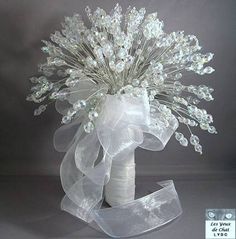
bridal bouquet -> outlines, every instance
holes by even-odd
[[[213,101],[212,88],[202,84],[198,85],[187,85],[180,82],[182,78],[187,82],[189,73],[193,72],[199,75],[210,74],[215,71],[208,63],[213,57],[213,53],[202,53],[198,40],[195,35],[185,35],[183,31],[164,33],[164,23],[158,19],[157,13],[146,14],[145,9],[128,8],[124,15],[121,8],[118,3],[109,15],[99,7],[92,13],[89,7],[85,8],[90,24],[88,28],[78,14],[66,18],[62,25],[62,30],[56,32],[50,36],[50,41],[43,41],[44,45],[41,49],[48,55],[46,63],[39,65],[40,76],[29,78],[33,85],[32,92],[26,99],[41,104],[33,113],[39,116],[51,103],[55,102],[56,109],[62,116],[62,122],[63,126],[56,131],[54,141],[57,150],[66,152],[65,156],[61,165],[61,181],[66,195],[62,201],[62,208],[83,220],[90,223],[94,221],[107,234],[114,237],[119,237],[136,235],[160,226],[172,220],[181,214],[181,207],[172,181],[160,182],[163,189],[141,198],[134,200],[135,194],[135,174],[134,151],[137,147],[155,151],[162,150],[170,138],[174,134],[177,141],[185,148],[190,143],[196,152],[202,153],[202,147],[198,137],[194,132],[198,125],[201,129],[213,134],[217,133],[213,123],[212,115],[198,105],[202,100]],[[187,130],[186,134],[176,131],[181,123]],[[106,202],[113,207],[105,208],[101,205],[105,194]]]

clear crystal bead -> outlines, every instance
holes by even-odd
[[[124,48],[122,48],[118,51],[117,56],[122,59],[123,59],[128,55],[128,51]]]
[[[109,58],[110,57],[113,55],[113,47],[111,43],[107,43],[103,46],[102,50],[104,55]]]
[[[213,126],[209,126],[208,128],[208,132],[212,134],[216,134],[217,132],[215,127]]]
[[[197,104],[201,102],[197,99],[195,97],[192,101],[193,104]]]
[[[89,122],[84,125],[84,129],[86,133],[89,133],[93,131],[94,129],[94,124],[93,123],[89,121]]]
[[[196,121],[192,120],[190,120],[189,125],[193,127],[193,126],[197,126],[197,125]]]
[[[175,137],[177,141],[179,141],[183,138],[184,138],[183,134],[178,132],[175,132]]]
[[[149,95],[149,101],[153,101],[155,98],[153,95]]]
[[[181,73],[177,73],[174,78],[176,79],[174,80],[180,80],[178,79],[182,78],[182,74]]]
[[[39,115],[46,110],[47,106],[48,105],[40,105],[37,110],[36,108],[34,111],[34,116],[38,116]]]
[[[125,63],[121,60],[122,61],[118,61],[115,67],[115,71],[118,73],[120,73],[124,70],[125,66]]]
[[[152,20],[148,22],[145,26],[143,30],[143,32],[144,36],[148,39],[150,39],[154,37],[157,38],[162,32],[162,23],[158,20]]]
[[[71,122],[71,117],[67,115],[66,115],[62,117],[62,122],[63,124],[67,124]]]
[[[200,144],[196,144],[194,147],[195,151],[200,153],[201,155],[202,153],[202,146]]]
[[[133,79],[132,81],[132,85],[136,87],[139,86],[139,82],[140,83],[138,79]]]
[[[74,111],[75,109],[77,112],[77,110],[86,108],[86,101],[85,100],[81,100],[73,104]]]
[[[98,113],[95,111],[90,111],[88,115],[89,119],[92,120],[93,120],[98,117]]]
[[[197,136],[192,134],[190,138],[190,143],[193,145],[199,144],[199,142],[200,142],[198,137]]]
[[[208,62],[212,60],[214,55],[213,53],[206,53],[205,58],[206,62]]]
[[[89,56],[89,57],[86,58],[86,60],[87,66],[93,68],[93,67],[97,67],[97,62],[96,61],[92,59],[93,58]]]
[[[188,140],[185,138],[181,138],[179,141],[181,145],[187,147],[188,145]]]
[[[209,74],[210,74],[215,71],[212,67],[208,66],[205,68],[204,69],[204,73]]]
[[[209,124],[205,123],[201,123],[200,126],[200,128],[204,130],[208,130],[209,126]]]
[[[117,70],[116,69],[116,66],[114,62],[115,61],[110,61],[109,64],[110,69],[113,71]]]
[[[152,90],[151,89],[150,94],[154,96],[157,95],[157,90]]]
[[[148,87],[148,85],[149,85],[147,80],[143,80],[141,83],[141,86],[144,88]]]

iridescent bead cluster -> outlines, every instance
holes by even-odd
[[[194,72],[199,75],[210,74],[215,70],[210,66],[205,66],[213,57],[212,53],[203,54],[197,38],[193,35],[185,35],[183,31],[168,33],[163,32],[164,23],[158,19],[157,13],[146,14],[145,8],[138,9],[129,7],[123,15],[121,7],[118,3],[109,15],[99,7],[93,13],[88,6],[85,10],[92,27],[87,28],[78,14],[66,18],[62,25],[62,30],[52,34],[49,41],[43,41],[42,51],[48,54],[47,62],[39,65],[40,76],[29,78],[33,84],[32,92],[26,99],[35,103],[48,102],[40,105],[33,114],[38,115],[45,111],[48,104],[55,101],[64,101],[68,103],[68,107],[62,118],[62,123],[67,124],[81,116],[85,117],[84,131],[89,133],[93,130],[106,94],[119,94],[123,92],[133,94],[143,88],[147,90],[150,102],[156,100],[161,107],[158,109],[166,114],[167,110],[176,116],[179,122],[187,127],[190,133],[189,141],[197,152],[202,153],[202,147],[197,136],[192,133],[191,127],[199,126],[202,130],[206,130],[210,133],[217,133],[215,127],[211,125],[213,118],[205,109],[201,109],[196,106],[201,100],[209,101],[213,100],[212,94],[213,88],[203,85],[196,86],[183,84],[179,81],[189,72]],[[88,87],[94,90],[86,97],[72,103],[69,98],[79,92],[81,82],[88,82]],[[176,132],[175,136],[181,145],[188,146],[188,140],[182,133]]]

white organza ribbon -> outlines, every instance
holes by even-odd
[[[60,168],[61,181],[64,190],[66,194],[61,203],[62,209],[89,223],[96,223],[104,232],[113,237],[124,237],[137,235],[155,228],[162,226],[177,217],[182,213],[181,207],[172,181],[160,182],[162,189],[153,193],[125,204],[119,206],[108,208],[102,208],[104,186],[109,180],[112,160],[125,160],[137,147],[141,147],[145,149],[156,151],[162,150],[178,126],[178,122],[174,116],[169,117],[168,123],[164,120],[161,112],[159,112],[157,102],[149,103],[148,97],[145,90],[138,96],[132,96],[128,94],[118,95],[107,95],[103,108],[96,123],[95,130],[89,134],[84,133],[83,126],[83,117],[68,125],[63,126],[56,131],[54,139],[54,143],[57,150],[66,152]],[[99,157],[100,153],[101,148],[103,156]]]

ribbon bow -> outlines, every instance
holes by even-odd
[[[171,181],[161,183],[163,189],[140,199],[135,200],[128,204],[105,209],[101,209],[103,198],[103,187],[109,180],[112,160],[123,160],[138,147],[154,151],[158,151],[163,149],[173,133],[178,128],[178,122],[175,117],[171,114],[167,120],[159,110],[161,106],[154,100],[150,105],[146,90],[141,90],[141,93],[135,96],[129,94],[111,95],[107,95],[105,101],[104,106],[96,122],[96,126],[93,132],[85,134],[83,130],[83,120],[82,118],[68,125],[63,126],[56,131],[54,139],[55,148],[59,151],[66,151],[60,170],[61,180],[63,188],[66,194],[61,203],[62,209],[89,223],[94,221],[108,234],[114,237],[137,235],[143,232],[164,224],[174,218],[182,212],[180,207],[177,194]],[[147,209],[146,205],[148,200],[150,202],[155,202],[151,208],[155,208],[160,207],[164,203],[174,204],[172,213],[157,220],[148,221],[146,228],[133,228],[124,223],[119,222],[119,216],[117,219],[116,226],[109,221],[112,217],[115,218],[115,214],[123,212],[125,207],[130,219],[132,214],[137,221],[137,205],[141,214]],[[169,196],[161,203],[160,199],[165,194]],[[103,156],[99,157],[101,148]],[[145,217],[142,222],[145,226]],[[117,223],[120,225],[117,231]]]

